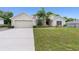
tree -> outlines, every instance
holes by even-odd
[[[66,22],[77,20],[74,18],[70,18],[64,17],[66,20]]]
[[[3,15],[3,11],[0,10],[0,17],[4,16]]]
[[[38,25],[43,25],[43,22],[46,26],[46,24],[49,25],[50,25],[50,21],[49,16],[53,14],[53,15],[58,16],[60,15],[56,14],[55,14],[51,12],[46,12],[44,8],[42,8],[35,14],[34,15],[35,17],[36,15],[38,19],[37,24]],[[44,21],[45,21],[45,22],[44,23]]]
[[[65,17],[63,18],[67,19],[69,18]]]
[[[46,12],[45,12],[44,8],[42,8],[34,15],[38,17],[38,20],[37,25],[43,25],[43,21],[44,21],[46,16]]]
[[[13,15],[13,13],[8,11],[9,12],[5,12],[1,10],[0,11],[0,17],[4,18],[4,24],[5,24],[11,25],[11,19],[10,19]]]
[[[11,19],[10,19],[13,15],[13,13],[11,12],[4,12],[3,17],[5,20],[4,19],[4,24],[12,25],[11,24]]]
[[[14,15],[13,14],[12,12],[4,12],[4,16],[3,14],[4,18],[10,18]]]
[[[3,18],[4,18],[4,24],[8,24],[6,25],[11,26],[11,19],[10,19],[13,15],[13,13],[9,11],[7,12],[3,12],[5,11],[0,10],[0,17]]]
[[[68,18],[66,22],[70,21],[74,21],[76,19],[72,18]]]

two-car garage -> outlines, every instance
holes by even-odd
[[[27,15],[28,14],[22,13],[18,15],[11,18],[12,20],[12,26],[14,26],[16,28],[32,28],[33,26],[33,21],[32,17]]]
[[[15,23],[14,27],[17,28],[22,28],[20,27],[25,28],[33,27],[31,26],[33,25],[31,19],[30,21],[28,20],[29,21],[23,20],[16,20]]]

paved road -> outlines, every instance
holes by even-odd
[[[11,51],[34,51],[34,43],[33,30],[32,28],[24,28],[22,29],[18,28],[16,29],[11,29],[3,31],[0,31],[0,50],[1,50],[5,51],[3,50],[8,51],[6,50]]]

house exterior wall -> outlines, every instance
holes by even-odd
[[[61,26],[65,25],[65,19],[63,17],[57,16],[53,16],[53,14],[50,18],[50,20],[52,20],[51,26],[57,26],[57,21],[61,21],[62,22]]]
[[[37,18],[38,20],[37,16],[32,16],[33,22],[33,26],[36,26],[37,24]]]
[[[15,20],[11,19],[11,26],[14,26],[15,22]]]
[[[4,19],[0,17],[0,24],[4,24]]]
[[[52,22],[51,26],[57,26],[57,20],[55,20],[55,21]],[[59,21],[63,22],[62,23],[61,26],[64,26],[65,25],[65,21],[58,20]]]
[[[37,24],[36,19],[33,19],[33,25],[36,26]]]
[[[0,24],[4,24],[4,20],[0,20]]]
[[[56,26],[56,21],[52,21],[51,26]]]

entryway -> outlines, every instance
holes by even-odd
[[[46,19],[46,25],[51,26],[52,20],[48,19],[47,21]]]
[[[57,26],[62,26],[62,21],[57,21]]]

